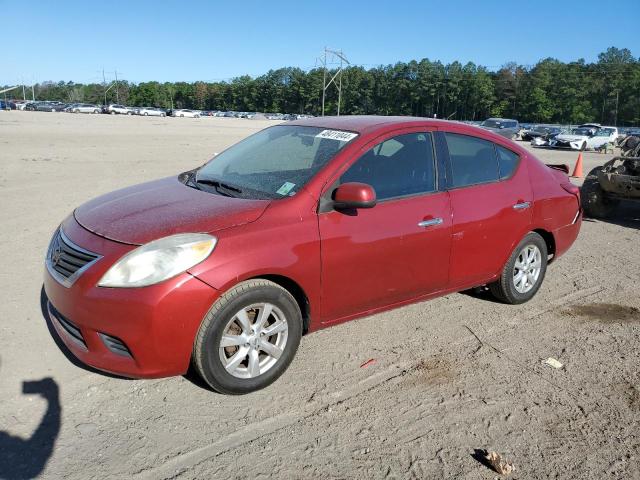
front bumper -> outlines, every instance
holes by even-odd
[[[61,227],[67,237],[77,244],[102,256],[69,287],[64,286],[45,269],[44,287],[47,298],[49,320],[68,349],[82,362],[97,369],[132,378],[151,378],[184,374],[188,370],[194,339],[201,321],[210,307],[220,295],[218,291],[187,273],[148,287],[136,288],[109,288],[97,287],[98,281],[110,266],[123,255],[135,247],[114,242],[90,233],[78,224],[73,217],[69,217]]]

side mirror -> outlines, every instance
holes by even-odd
[[[334,191],[333,200],[333,207],[338,210],[346,209],[371,208],[375,206],[377,201],[374,188],[368,184],[356,182],[349,182],[341,185]]]

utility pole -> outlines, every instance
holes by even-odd
[[[350,62],[346,58],[341,50],[332,50],[325,47],[323,57],[319,60],[323,66],[323,81],[322,104],[322,117],[325,113],[325,105],[326,91],[331,84],[333,83],[338,90],[338,98],[337,115],[340,115],[341,94],[342,86],[342,74],[345,63],[350,66]],[[336,73],[330,78],[329,82],[327,82],[327,75],[328,55],[331,60],[337,58],[340,60],[339,67]],[[338,80],[336,83],[336,77]]]
[[[118,104],[120,103],[119,100],[119,87],[117,74],[117,70],[115,70],[115,74],[116,92],[116,99]]]
[[[32,101],[35,101],[35,99],[34,86],[32,83],[31,87],[32,91]]]
[[[619,94],[619,90],[617,90],[616,93],[616,98],[615,117],[615,121],[614,126],[616,126],[617,128],[618,116],[618,110]]]
[[[23,96],[23,100],[26,101],[25,86],[23,82],[22,86]]]

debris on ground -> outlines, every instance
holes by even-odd
[[[556,359],[552,357],[550,357],[545,360],[544,361],[543,363],[552,367],[556,369],[559,369],[563,367],[563,364]]]
[[[372,358],[368,360],[361,365],[360,364],[360,368],[365,368],[376,363],[376,360]]]
[[[486,455],[486,459],[489,465],[498,473],[502,475],[507,475],[511,473],[514,469],[513,464],[508,462],[501,457],[497,452],[491,451]]]

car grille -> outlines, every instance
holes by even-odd
[[[86,268],[100,257],[98,254],[85,250],[71,242],[64,234],[60,228],[54,235],[49,248],[47,256],[47,266],[54,277],[66,286],[70,286],[75,280]]]
[[[50,314],[58,323],[71,338],[74,341],[86,349],[87,347],[86,343],[80,329],[68,319],[65,317],[49,302],[48,306]]]
[[[111,336],[103,333],[99,333],[102,340],[105,345],[112,353],[123,356],[127,357],[132,358],[131,352],[123,341],[116,337]]]

